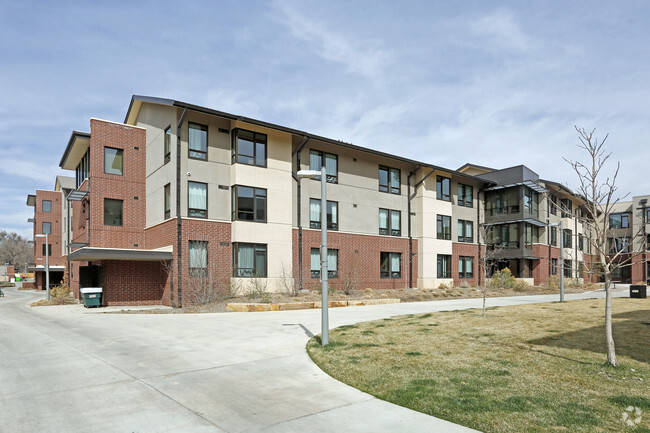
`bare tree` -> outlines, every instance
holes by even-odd
[[[291,267],[288,267],[283,260],[280,264],[280,276],[279,283],[283,291],[284,292],[293,297],[297,296],[299,293],[299,288],[294,282],[293,276],[291,272]]]
[[[605,280],[606,305],[605,310],[605,326],[607,357],[607,363],[613,366],[618,366],[612,330],[612,295],[611,286],[612,274],[615,270],[632,264],[634,259],[639,253],[629,249],[627,245],[611,249],[608,240],[611,234],[610,217],[616,204],[628,195],[617,196],[616,180],[620,169],[620,162],[617,162],[615,171],[611,177],[605,172],[606,164],[612,154],[605,151],[604,145],[608,137],[608,134],[601,140],[594,136],[595,129],[589,131],[575,126],[580,142],[577,146],[587,152],[588,156],[585,162],[573,161],[564,158],[571,166],[577,175],[579,182],[578,192],[585,200],[584,210],[587,218],[582,221],[591,232],[589,241],[593,249],[592,253],[598,258],[597,263]],[[640,235],[640,230],[625,242],[630,245],[634,245],[634,239]]]
[[[485,247],[485,252],[481,257],[480,261],[483,274],[483,292],[482,317],[485,318],[486,314],[486,302],[488,283],[488,276],[492,274],[497,264],[497,260],[496,259],[504,249],[504,245],[500,236],[497,232],[496,225],[488,224],[481,224],[478,229],[479,240],[482,240]]]
[[[14,232],[9,233],[5,231],[0,231],[0,264],[8,263],[17,267],[33,262],[33,247],[21,236]],[[28,270],[24,269],[25,273]]]
[[[346,295],[350,295],[359,288],[362,279],[359,265],[356,253],[351,260],[343,260],[342,269],[340,272],[339,278],[341,282],[341,288]]]

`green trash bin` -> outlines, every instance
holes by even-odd
[[[92,287],[82,288],[80,290],[83,296],[84,307],[88,308],[89,307],[100,307],[102,304],[102,288]]]

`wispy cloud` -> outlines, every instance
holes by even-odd
[[[531,40],[524,32],[511,11],[504,9],[498,9],[470,23],[470,28],[474,34],[482,38],[482,42],[488,46],[508,49],[523,52],[528,51],[532,44]]]

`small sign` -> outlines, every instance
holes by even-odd
[[[95,298],[98,296],[95,294],[90,294],[89,293],[88,298]]]

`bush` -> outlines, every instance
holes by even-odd
[[[69,287],[63,286],[58,286],[51,289],[50,290],[50,299],[59,299],[72,298],[71,291]]]
[[[454,287],[452,286],[454,285],[449,285],[445,283],[441,283],[438,287],[439,290],[448,290]]]
[[[517,291],[522,291],[529,286],[525,281],[517,280],[512,274],[508,267],[494,273],[492,277],[488,281],[488,288],[498,288],[511,289]]]

